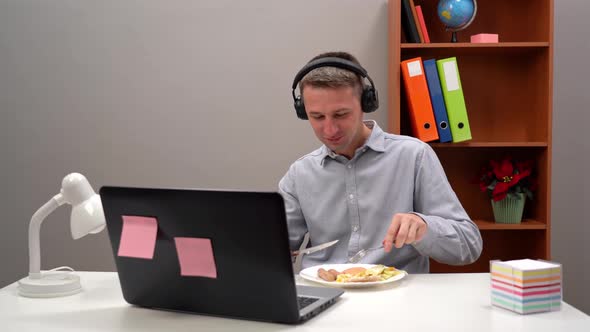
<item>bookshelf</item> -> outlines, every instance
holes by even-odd
[[[507,259],[529,258],[550,259],[550,245],[551,143],[553,52],[553,0],[501,0],[491,1],[479,0],[477,15],[474,21],[467,29],[458,32],[458,43],[450,43],[451,33],[446,31],[436,15],[436,0],[413,0],[422,8],[431,43],[406,43],[401,24],[401,0],[388,0],[388,45],[389,49],[388,72],[388,131],[399,134],[412,135],[401,79],[400,61],[420,56],[424,60],[456,56],[458,64],[473,140],[459,143],[430,143],[440,160],[451,184],[465,209],[480,229],[484,245],[482,255],[475,263],[465,266],[450,266],[431,261],[431,272],[488,272],[490,259]],[[514,225],[495,224],[489,199],[472,181],[480,168],[493,158],[499,158],[507,154],[519,159],[534,159],[539,187],[533,201],[527,200],[522,223]],[[473,44],[469,42],[470,36],[479,33],[499,33],[499,43]]]

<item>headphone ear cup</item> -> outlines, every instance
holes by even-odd
[[[363,91],[362,99],[361,104],[362,102],[362,108],[363,112],[368,113],[369,113],[373,112],[377,110],[379,106],[378,96],[377,95],[377,91],[372,87],[365,87]]]
[[[302,99],[301,96],[299,96],[295,98],[294,105],[296,112],[298,118],[304,120],[308,120],[308,117],[306,113],[304,104]]]

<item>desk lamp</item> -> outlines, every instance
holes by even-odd
[[[18,282],[18,291],[21,296],[30,297],[54,297],[70,295],[81,291],[80,277],[68,271],[57,271],[63,268],[58,268],[41,273],[40,268],[40,228],[41,224],[47,216],[60,206],[67,203],[73,206],[70,219],[71,225],[71,232],[73,239],[78,239],[90,233],[99,233],[105,226],[105,219],[100,198],[94,191],[88,181],[81,173],[71,173],[64,177],[60,193],[54,196],[34,213],[30,221],[28,238],[29,242],[29,275]]]

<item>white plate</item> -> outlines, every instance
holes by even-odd
[[[320,265],[307,268],[303,270],[299,273],[302,278],[314,282],[333,287],[350,288],[357,288],[368,287],[392,283],[404,278],[408,273],[400,269],[401,273],[384,281],[368,282],[349,282],[345,283],[341,282],[330,282],[322,279],[317,276],[317,272],[320,268],[324,268],[326,270],[333,269],[340,271],[353,267],[358,267],[371,268],[377,264],[327,264],[323,265]]]

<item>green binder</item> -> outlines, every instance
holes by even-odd
[[[439,75],[450,127],[453,142],[460,142],[472,139],[467,113],[460,77],[458,69],[456,57],[453,57],[439,60],[436,63]]]

